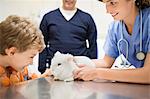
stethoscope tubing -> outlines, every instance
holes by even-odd
[[[126,39],[124,39],[123,34],[123,21],[121,21],[121,28],[120,26],[121,34],[121,39],[117,42],[118,52],[119,50],[119,55],[121,55],[120,44],[120,42],[124,42],[126,46],[126,57],[124,58],[128,59],[129,51],[129,45]],[[143,49],[142,42],[142,11],[138,12],[140,13],[140,52],[137,53],[143,52],[142,51],[142,47]],[[126,62],[123,63],[126,64]]]

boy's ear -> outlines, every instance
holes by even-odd
[[[13,47],[5,49],[5,53],[9,56],[11,56],[15,54],[17,50],[17,48],[16,47]]]

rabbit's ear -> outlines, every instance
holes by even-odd
[[[55,54],[56,55],[60,55],[61,54],[58,50]]]
[[[67,58],[68,63],[69,61],[73,61],[74,57],[73,56],[69,54]]]

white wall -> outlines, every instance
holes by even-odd
[[[0,0],[0,21],[1,21],[8,16],[12,14],[16,14],[22,16],[30,17],[31,18],[39,23],[40,22],[43,15],[47,12],[57,8],[61,5],[61,0]],[[102,48],[105,36],[106,36],[108,24],[112,21],[112,17],[111,19],[110,15],[106,14],[105,5],[102,3],[96,0],[77,0],[77,7],[91,14],[96,24],[98,32],[98,47],[99,55],[98,53],[99,58],[103,57],[104,53]],[[34,64],[37,65],[37,61],[38,59],[36,56]]]
[[[15,14],[23,16],[29,17],[39,22],[40,22],[41,19],[44,13],[45,14],[47,12],[52,10],[55,9],[61,5],[61,0],[0,0],[0,21],[1,21],[8,16],[12,14]],[[98,32],[98,38],[104,38],[107,31],[107,27],[110,22],[112,19],[107,13],[106,15],[105,5],[103,3],[99,2],[96,0],[77,0],[77,7],[91,14],[93,17],[97,26]]]

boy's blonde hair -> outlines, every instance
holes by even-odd
[[[45,46],[42,33],[40,31],[29,19],[22,17],[20,17],[15,15],[11,15],[6,18],[6,20],[2,21],[0,24],[0,54],[2,55],[6,55],[5,50],[6,49],[8,49],[12,47],[16,47],[19,52],[23,52],[29,49],[39,49],[37,50],[42,51]]]

